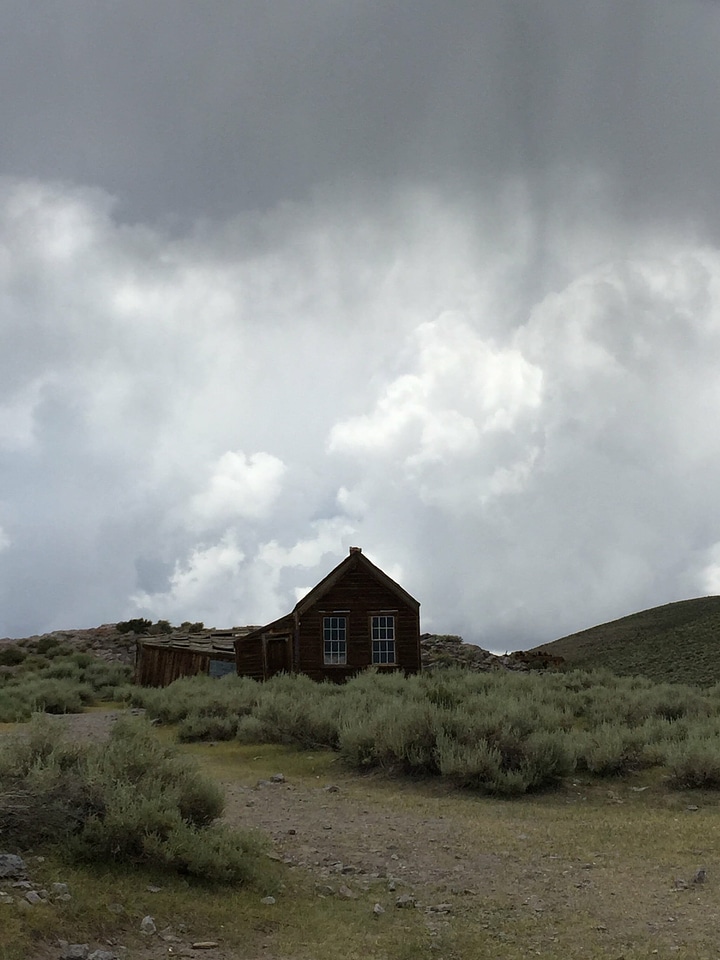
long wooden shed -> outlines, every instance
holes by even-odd
[[[419,602],[364,555],[359,547],[351,547],[348,556],[322,580],[286,615],[234,640],[237,674],[263,680],[281,672],[299,672],[318,680],[341,682],[372,665],[381,670],[400,670],[407,674],[416,673],[421,669]]]
[[[217,631],[211,634],[185,636],[151,637],[141,638],[137,641],[135,679],[139,685],[146,686],[164,687],[181,677],[193,676],[201,674],[219,677],[236,672],[234,641],[240,631]]]

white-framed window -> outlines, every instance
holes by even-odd
[[[343,616],[332,615],[323,617],[324,665],[343,665],[347,663],[347,618]]]
[[[375,615],[371,617],[372,664],[396,664],[395,643],[395,630],[394,615]]]

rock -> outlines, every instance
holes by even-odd
[[[447,914],[452,913],[453,908],[451,903],[441,903],[436,905],[432,905],[427,908],[428,912],[438,913],[443,914]]]
[[[0,879],[9,878],[20,878],[27,876],[27,868],[25,862],[17,855],[5,853],[0,853]]]
[[[161,886],[157,886],[151,884],[146,886],[147,891],[152,893],[156,893],[160,892],[163,888]]]
[[[69,900],[69,889],[67,883],[60,882],[56,882],[51,885],[51,890],[50,892],[53,898],[58,898],[67,896]]]
[[[336,793],[340,791],[340,789],[337,785],[333,784],[329,784],[324,787],[325,792],[332,793]]]
[[[416,905],[416,900],[411,894],[402,894],[395,900],[395,906],[400,909],[414,908]]]
[[[274,905],[276,902],[276,898],[272,896],[267,896],[262,898],[260,902],[266,905]]]
[[[107,910],[112,913],[118,915],[125,913],[125,909],[123,905],[119,903],[116,902],[108,904]]]
[[[33,890],[30,890],[25,893],[25,899],[29,904],[34,905],[38,904],[43,902],[43,899],[38,892]]]
[[[87,955],[87,960],[119,960],[119,954],[115,952],[98,949]]]
[[[270,783],[284,783],[286,778],[282,773],[275,773],[270,778]]]
[[[59,956],[59,960],[87,960],[89,952],[89,944],[84,944],[75,943],[64,946]]]
[[[693,877],[692,882],[695,884],[700,884],[705,883],[706,879],[706,870],[703,868],[699,868],[696,872]]]
[[[14,903],[14,898],[10,895],[4,892],[0,891],[0,904],[4,903],[5,904],[10,904]]]
[[[380,903],[375,903],[373,907],[373,913],[375,917],[378,917],[385,913],[385,909],[383,907]]]
[[[140,929],[144,935],[151,936],[155,934],[157,930],[154,920],[151,916],[146,915],[141,922]]]
[[[192,948],[200,950],[207,949],[213,949],[219,947],[220,945],[219,941],[213,941],[209,940],[207,941],[200,941],[192,943]]]
[[[344,900],[353,900],[358,899],[359,895],[358,893],[352,890],[346,885],[341,885],[338,889],[337,894],[338,898]]]

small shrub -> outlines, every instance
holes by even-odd
[[[700,736],[691,736],[685,742],[668,745],[665,757],[670,776],[670,783],[677,788],[720,788],[720,744],[716,738],[707,738]]]
[[[205,741],[225,741],[234,739],[236,736],[239,718],[231,716],[209,716],[193,713],[181,721],[178,728],[177,738],[182,742]]]
[[[152,625],[152,621],[142,618],[136,618],[126,621],[121,621],[116,624],[116,630],[121,633],[125,633],[144,634],[148,633]]]
[[[17,645],[11,644],[0,649],[0,666],[16,666],[22,663],[25,659],[27,655],[27,651]]]

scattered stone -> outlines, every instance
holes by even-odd
[[[75,943],[71,944],[63,945],[59,958],[59,960],[87,960],[89,952],[89,944],[84,944]]]
[[[30,890],[25,893],[25,899],[29,904],[34,905],[43,902],[43,899],[38,892],[33,890]]]
[[[119,903],[116,902],[108,904],[107,910],[114,914],[119,915],[124,914],[125,910],[124,906]]]
[[[686,811],[691,812],[695,812],[699,810],[699,806],[694,804],[690,804],[686,806]]]
[[[274,905],[276,902],[276,898],[272,896],[267,896],[261,899],[261,903],[265,905]]]
[[[270,783],[284,783],[286,779],[282,773],[275,773],[270,778]]]
[[[27,868],[25,862],[17,855],[5,853],[0,853],[0,878],[21,878],[27,876]]]
[[[160,892],[163,888],[161,886],[157,886],[151,884],[146,886],[146,890],[151,893],[156,893]]]
[[[58,898],[67,896],[69,900],[69,888],[67,883],[56,882],[51,885],[51,894],[54,898]]]
[[[332,793],[336,793],[340,791],[340,789],[337,785],[333,784],[329,784],[324,787],[325,792]]]
[[[156,934],[157,930],[153,917],[146,915],[141,922],[140,929],[144,935],[151,936]]]
[[[287,834],[290,835],[295,835],[297,834],[297,830],[295,828],[291,828],[287,830]]]
[[[112,951],[108,951],[99,949],[94,951],[87,956],[87,960],[119,960],[119,954]]]
[[[416,899],[411,895],[406,893],[400,895],[395,902],[395,906],[400,909],[414,908],[416,905]]]
[[[378,917],[385,913],[384,907],[379,903],[375,903],[373,907],[373,913],[375,917]]]
[[[696,872],[693,877],[692,882],[695,884],[700,884],[705,883],[706,879],[706,870],[703,868],[699,868]]]
[[[687,889],[688,883],[682,878],[675,878],[674,882],[674,886],[676,890],[680,890]]]
[[[387,885],[387,887],[388,891],[392,892],[396,890],[396,881],[393,879],[389,879]]]
[[[33,885],[29,880],[22,880],[13,882],[12,887],[18,889],[25,889],[27,890],[32,889]]]
[[[0,891],[0,903],[10,904],[14,903],[14,898],[10,895],[4,892]]]
[[[440,903],[440,904],[428,906],[426,911],[441,914],[448,914],[453,912],[453,908],[451,903]]]
[[[197,941],[192,944],[192,948],[200,950],[209,949],[213,949],[219,947],[220,945],[219,941],[214,941],[208,940],[206,941]]]
[[[352,890],[346,885],[342,885],[338,888],[337,895],[339,899],[346,900],[353,900],[358,899],[359,895],[358,893]]]

